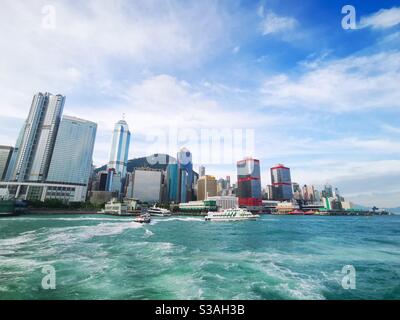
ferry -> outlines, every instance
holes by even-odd
[[[147,212],[149,214],[152,216],[159,216],[163,217],[167,216],[171,216],[171,211],[168,210],[163,208],[159,208],[154,205],[154,206],[148,209]]]
[[[138,217],[134,219],[134,222],[141,223],[149,223],[151,222],[151,218],[149,214],[143,214]]]
[[[259,216],[241,208],[234,208],[230,209],[226,209],[222,211],[218,212],[208,212],[207,216],[205,218],[206,221],[234,221],[251,220],[255,220],[260,217]]]

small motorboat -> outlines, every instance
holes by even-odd
[[[134,222],[141,223],[149,223],[151,222],[151,218],[149,214],[143,214],[138,217],[134,219]]]

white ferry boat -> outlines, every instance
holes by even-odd
[[[207,216],[205,218],[206,221],[234,221],[251,220],[255,220],[260,217],[259,216],[241,208],[235,208],[231,209],[226,209],[222,211],[218,212],[208,212]]]
[[[152,206],[154,207],[148,209],[147,212],[149,214],[152,216],[163,216],[161,217],[167,216],[171,216],[171,212],[168,210],[163,208],[159,208],[155,206]]]

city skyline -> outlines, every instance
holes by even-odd
[[[261,160],[261,179],[263,187],[268,184],[271,166],[281,162],[291,168],[292,181],[302,184],[322,185],[329,183],[336,186],[355,203],[388,207],[398,206],[400,170],[398,111],[399,53],[399,9],[388,2],[354,1],[359,27],[355,30],[342,30],[341,1],[334,1],[320,9],[317,17],[313,9],[318,3],[306,0],[302,9],[275,1],[243,2],[170,3],[170,7],[161,3],[148,4],[117,1],[118,5],[89,3],[81,5],[86,9],[79,12],[65,1],[55,1],[57,21],[54,29],[42,28],[43,14],[36,4],[27,4],[27,10],[20,14],[13,1],[5,1],[0,20],[2,38],[7,39],[13,34],[14,49],[3,48],[2,56],[8,64],[1,67],[0,123],[2,127],[0,144],[14,146],[28,111],[32,94],[37,91],[59,92],[68,97],[68,114],[99,123],[93,163],[100,165],[107,163],[110,146],[110,131],[123,112],[136,139],[129,155],[129,160],[161,151],[147,149],[146,138],[149,131],[167,127],[251,128],[255,130],[256,147],[254,157]],[[218,177],[236,176],[235,163],[216,165],[204,163],[208,174]],[[75,40],[65,24],[66,20],[74,31],[80,20],[84,20],[79,39]],[[19,51],[32,56],[32,62],[15,53]],[[28,40],[26,30],[34,30]],[[181,145],[187,147],[197,157],[191,145]],[[110,24],[102,26],[106,16]],[[57,46],[52,46],[53,39],[57,39]],[[124,3],[127,8],[126,13],[121,9]],[[311,38],[321,39],[314,44]],[[99,37],[92,37],[95,29]],[[48,49],[43,51],[44,41]]]

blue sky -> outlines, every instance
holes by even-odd
[[[195,165],[204,164],[208,173],[221,177],[236,174],[235,163],[219,163],[198,158],[200,147],[194,136],[202,129],[253,132],[254,148],[245,152],[234,150],[233,159],[248,155],[261,159],[263,187],[269,183],[269,168],[279,162],[292,168],[292,179],[301,184],[315,184],[318,188],[327,182],[336,185],[346,197],[360,204],[391,207],[400,205],[400,3],[396,1],[301,1],[227,1],[85,1],[78,5],[69,1],[17,1],[5,0],[0,13],[0,144],[14,145],[19,129],[27,115],[33,94],[38,91],[66,94],[67,100],[64,113],[98,122],[98,132],[93,163],[100,165],[107,162],[113,125],[125,113],[133,135],[130,152],[130,158],[166,151],[173,155],[179,146],[186,146],[194,152]],[[355,7],[357,27],[354,31],[342,29],[342,7],[349,4]],[[178,145],[152,142],[151,136],[171,133],[171,129],[178,129]],[[220,152],[218,148],[210,149],[211,155]]]

